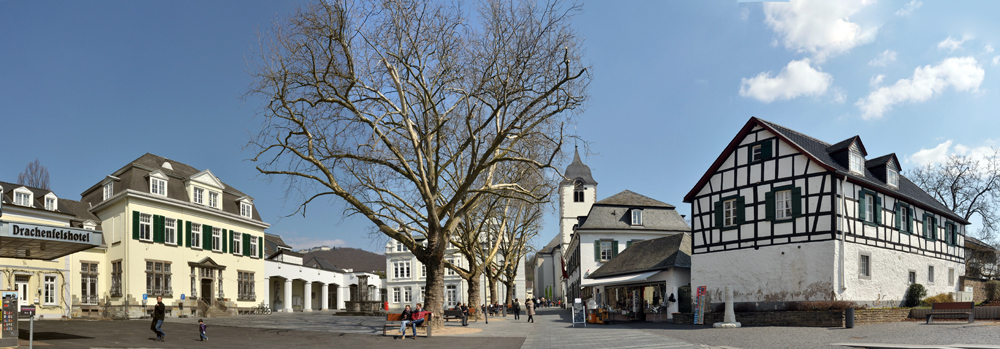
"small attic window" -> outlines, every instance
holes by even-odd
[[[173,170],[172,165],[168,162],[164,162],[161,166],[161,167],[169,170]]]
[[[887,178],[887,182],[890,186],[898,188],[899,184],[899,176],[898,172],[891,162],[887,166],[886,176]]]
[[[634,226],[639,226],[643,225],[643,219],[642,215],[643,211],[642,209],[634,208],[636,209],[631,209],[632,216],[631,225]]]
[[[57,198],[54,194],[50,192],[50,193],[46,194],[44,198],[45,209],[51,211],[55,211],[58,209]]]
[[[863,156],[855,144],[850,148],[849,155],[849,161],[850,171],[855,173],[864,174],[864,165],[865,161]]]
[[[29,207],[33,207],[32,200],[33,202],[33,193],[25,188],[22,187],[14,189],[13,197],[15,205]]]

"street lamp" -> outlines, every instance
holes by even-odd
[[[486,261],[486,251],[488,251],[490,246],[487,240],[486,241],[481,242],[481,252],[483,255],[483,265]],[[482,292],[482,299],[486,299],[484,286],[486,279],[485,268],[482,273],[483,283],[480,284],[480,292]],[[485,323],[488,324],[488,314],[485,302],[481,308],[482,313],[485,319]]]

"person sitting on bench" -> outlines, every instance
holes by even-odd
[[[401,327],[399,332],[402,334],[403,338],[405,338],[405,330],[407,326],[412,320],[412,313],[410,305],[406,304],[404,309],[401,315],[402,319]],[[414,337],[415,335],[415,329],[414,331]]]
[[[411,316],[410,324],[413,329],[413,339],[416,340],[416,330],[417,326],[423,324],[425,320],[425,316],[431,312],[423,311],[421,303],[417,303],[416,307]],[[405,331],[404,329],[403,337],[405,338]]]
[[[454,309],[457,310],[461,311],[462,315],[462,326],[468,326],[468,322],[469,308],[465,305],[460,302],[458,302]]]

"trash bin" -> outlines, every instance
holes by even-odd
[[[855,309],[853,308],[847,308],[845,311],[845,327],[848,328],[853,328],[855,323]]]

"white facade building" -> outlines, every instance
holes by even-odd
[[[832,145],[764,120],[752,117],[683,200],[691,204],[693,249],[691,277],[692,287],[707,286],[712,301],[721,302],[724,286],[732,286],[736,302],[768,303],[793,301],[846,300],[878,306],[899,306],[910,283],[922,283],[930,295],[958,291],[958,277],[964,274],[964,241],[967,222],[904,177],[898,160],[893,153],[866,161],[867,150],[857,136]]]

